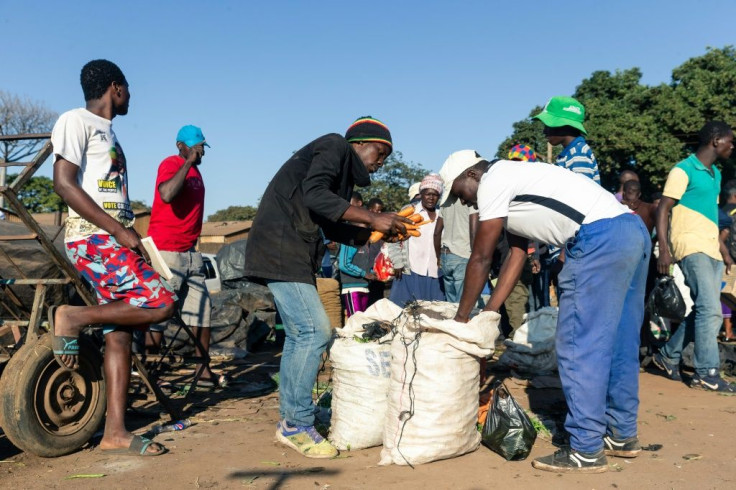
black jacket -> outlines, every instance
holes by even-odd
[[[354,184],[362,187],[370,185],[370,177],[366,167],[347,141],[339,134],[328,134],[313,141],[298,151],[284,164],[271,181],[262,198],[248,237],[245,260],[245,275],[254,279],[266,279],[315,284],[315,275],[320,265],[325,249],[320,231],[321,227],[327,238],[342,243],[357,244],[364,243],[370,233],[368,229],[351,226],[338,221],[348,208]]]

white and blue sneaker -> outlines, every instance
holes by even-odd
[[[701,376],[695,372],[690,384],[690,388],[699,388],[708,391],[731,393],[736,393],[736,385],[728,383],[718,374],[716,370],[710,370],[714,373],[711,375]]]
[[[660,353],[655,353],[652,358],[652,361],[655,366],[664,372],[665,376],[670,379],[676,381],[682,381],[682,379],[679,368],[679,363],[677,364],[671,362]]]
[[[283,444],[294,449],[306,457],[313,458],[332,458],[338,455],[338,450],[329,442],[320,435],[313,426],[291,426],[285,421],[280,421],[277,425],[276,439]]]

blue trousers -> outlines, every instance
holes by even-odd
[[[459,303],[462,296],[464,282],[467,265],[469,260],[461,256],[443,251],[440,256],[440,265],[445,292],[446,302]],[[482,309],[485,305],[480,295],[477,301],[477,306]]]
[[[315,286],[309,284],[277,281],[271,281],[266,284],[273,294],[275,303],[284,326],[285,337],[280,368],[280,382],[279,391],[281,419],[286,421],[292,426],[313,426],[315,408],[312,398],[312,391],[319,369],[321,359],[332,333],[330,323]]]
[[[455,303],[459,302],[462,295],[464,281],[468,259],[454,254],[443,251],[440,256],[440,266],[442,271],[442,275],[444,283],[446,301]]]
[[[684,347],[694,340],[694,355],[693,359],[695,370],[700,376],[714,376],[719,375],[720,360],[717,339],[717,334],[723,320],[720,299],[721,284],[724,265],[722,261],[717,260],[703,253],[696,253],[684,257],[679,263],[694,304],[692,311],[666,344],[660,351],[663,356],[675,364],[679,362]]]
[[[636,436],[637,429],[640,326],[643,320],[645,286],[651,241],[642,220],[634,214],[625,214],[615,218],[599,220],[581,227],[575,237],[566,244],[565,263],[559,275],[560,298],[556,342],[560,378],[568,407],[565,427],[570,435],[570,444],[573,449],[584,452],[595,452],[603,448],[603,435],[608,434],[618,439]]]

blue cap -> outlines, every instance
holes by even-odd
[[[187,147],[192,147],[204,142],[204,145],[208,147],[210,146],[205,142],[205,138],[200,128],[192,125],[186,125],[181,128],[178,133],[176,141],[184,143]]]

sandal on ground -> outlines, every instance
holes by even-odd
[[[178,389],[171,383],[167,381],[163,380],[158,380],[157,383],[158,387],[164,392],[168,392],[169,394],[177,391]]]
[[[79,340],[78,336],[56,336],[54,321],[55,313],[58,307],[55,305],[49,308],[48,315],[49,330],[51,337],[52,351],[55,359],[62,368],[67,371],[76,371],[76,369],[68,367],[60,358],[61,355],[70,355],[79,356]]]
[[[126,455],[147,457],[152,456],[158,456],[168,452],[168,449],[164,446],[149,439],[135,434],[128,447],[129,448],[105,449],[100,449],[105,454]],[[146,450],[153,445],[157,446],[161,449],[151,452]]]
[[[204,379],[200,378],[197,382],[197,386],[205,388],[226,388],[230,386],[233,380],[228,376],[223,374],[214,379]]]

